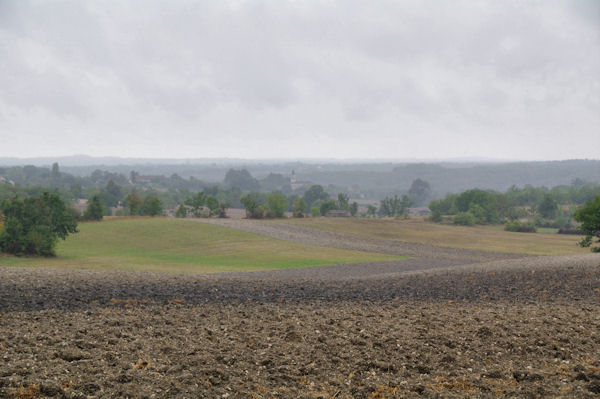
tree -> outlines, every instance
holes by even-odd
[[[175,214],[175,217],[180,218],[186,218],[187,214],[187,207],[186,209],[185,205],[180,205],[177,210]]]
[[[138,215],[140,212],[141,208],[143,204],[141,197],[136,193],[131,193],[126,196],[127,207],[129,208],[129,214],[132,215]]]
[[[424,181],[417,177],[412,183],[408,193],[409,197],[414,204],[419,205],[423,205],[430,196],[431,192],[431,188],[428,182]]]
[[[211,215],[215,214],[219,206],[219,202],[216,197],[210,195],[206,197],[206,205],[209,209],[210,211],[210,215]]]
[[[367,214],[366,212],[367,217],[376,217],[377,211],[377,207],[373,205],[368,205],[367,210]]]
[[[407,195],[403,195],[400,199],[396,194],[393,198],[387,197],[380,202],[379,215],[385,217],[396,217],[404,214],[407,209],[411,206],[411,202]]]
[[[83,215],[83,220],[93,220],[97,221],[102,220],[104,213],[104,205],[99,195],[96,194],[90,199],[86,208]]]
[[[596,242],[600,244],[600,195],[596,195],[593,200],[587,202],[576,211],[574,215],[575,220],[581,223],[581,230],[587,236],[578,244],[583,247],[590,247],[593,242],[594,237],[598,238]],[[594,252],[600,252],[600,247],[593,247],[590,249]]]
[[[555,218],[558,211],[559,210],[557,201],[549,194],[545,194],[541,201],[537,204],[537,210],[540,216],[546,219],[551,219]]]
[[[60,177],[59,163],[53,163],[52,168],[51,175],[53,181],[54,179],[55,183]]]
[[[231,205],[227,202],[219,202],[219,205],[217,209],[219,218],[227,218],[227,210],[230,206]]]
[[[193,209],[193,213],[195,217],[199,217],[201,213],[201,209],[206,203],[206,197],[205,193],[201,191],[190,197],[186,199],[185,204],[191,206]]]
[[[240,198],[240,200],[246,211],[246,217],[251,218],[260,219],[264,217],[264,213],[263,198],[260,193],[252,192]]]
[[[356,216],[356,215],[358,212],[358,204],[357,202],[353,202],[349,205],[348,209],[350,212],[351,216]]]
[[[143,215],[153,216],[157,216],[162,214],[163,210],[163,206],[161,201],[157,197],[151,196],[147,196],[143,203],[142,210]]]
[[[329,194],[325,191],[321,185],[313,185],[306,191],[303,197],[307,207],[313,207],[311,206],[320,200],[324,201],[329,198]]]
[[[324,216],[326,215],[328,211],[337,209],[337,204],[335,203],[337,202],[332,199],[325,201],[321,204],[320,209],[320,214]]]
[[[77,222],[58,195],[45,192],[39,197],[30,197],[23,200],[16,198],[3,201],[1,207],[2,215],[1,219],[3,226],[0,232],[0,251],[20,255],[34,255],[51,256],[55,255],[55,246],[58,239],[65,239],[70,234],[77,233]]]
[[[349,210],[349,198],[347,194],[343,193],[339,193],[338,195],[338,199],[337,203],[338,209],[345,210]]]
[[[299,197],[294,200],[293,205],[293,216],[296,218],[303,218],[304,216],[304,211],[306,208],[306,204],[304,200],[302,200],[304,199]]]
[[[282,193],[278,192],[274,192],[269,194],[267,198],[267,203],[270,211],[273,217],[278,218],[283,217],[287,207],[287,199]]]
[[[224,186],[228,188],[236,187],[242,190],[257,190],[261,187],[259,183],[246,169],[240,170],[230,169],[226,174],[224,181]]]

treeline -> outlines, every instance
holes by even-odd
[[[575,180],[570,186],[560,186],[552,188],[526,186],[522,188],[512,187],[504,193],[478,189],[468,190],[458,194],[451,194],[442,199],[430,201],[429,207],[432,212],[431,220],[438,222],[444,221],[444,216],[452,216],[452,223],[464,225],[509,223],[508,230],[523,231],[531,230],[535,227],[567,228],[571,226],[576,207],[593,199],[595,195],[600,195],[600,185],[579,180]],[[518,220],[527,220],[523,226]]]

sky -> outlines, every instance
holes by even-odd
[[[523,160],[600,159],[600,0],[513,0],[384,0],[162,1],[0,0],[0,157],[25,157],[74,155],[168,158],[306,159],[311,158],[363,159],[422,159],[477,158]]]

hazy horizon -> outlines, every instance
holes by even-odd
[[[104,157],[159,159],[331,160],[439,162],[445,160],[533,161],[600,158],[600,2],[592,0],[504,1],[385,1],[373,3],[335,0],[330,2],[214,1],[110,1],[104,2],[9,0],[0,2],[0,70],[0,158],[62,157],[77,154]]]

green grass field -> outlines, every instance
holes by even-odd
[[[336,232],[383,239],[413,242],[450,247],[489,251],[508,252],[538,255],[554,255],[584,253],[588,253],[590,249],[580,248],[577,244],[581,236],[550,234],[545,234],[548,230],[541,234],[508,232],[503,230],[503,226],[480,226],[470,227],[438,224],[426,221],[422,218],[415,217],[407,220],[384,219],[348,218],[319,218],[289,219],[277,220],[280,222]]]
[[[68,237],[66,241],[59,241],[56,258],[37,258],[0,256],[0,265],[84,269],[107,269],[191,273],[203,273],[308,267],[344,263],[396,260],[403,257],[296,244],[273,239],[222,227],[173,219],[157,218],[141,218],[137,219],[116,219],[93,223],[83,223],[79,225],[80,232]]]

